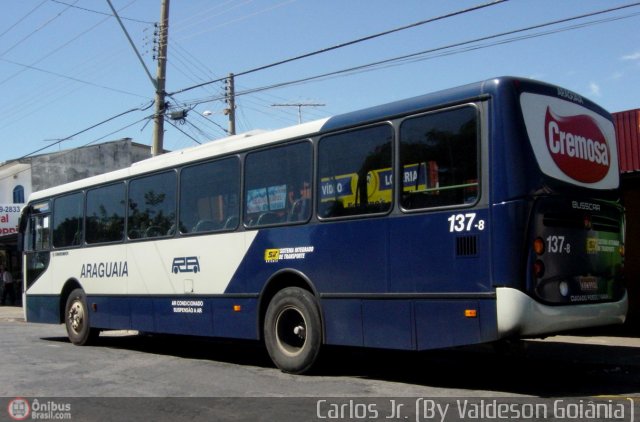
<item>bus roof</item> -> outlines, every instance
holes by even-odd
[[[310,122],[272,131],[254,131],[209,142],[205,144],[179,150],[138,162],[127,168],[80,180],[33,193],[29,200],[31,201],[63,193],[159,170],[183,165],[187,163],[241,151],[286,140],[307,137],[330,131],[343,130],[355,126],[393,118],[444,105],[460,103],[487,96],[499,95],[499,91],[512,89],[518,84],[537,90],[552,92],[557,92],[558,87],[529,79],[504,76],[418,96]],[[580,98],[584,105],[600,113],[606,113],[605,110],[576,94],[569,93]]]

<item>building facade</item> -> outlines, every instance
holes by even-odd
[[[627,326],[635,333],[640,335],[640,109],[635,109],[614,113],[613,114],[615,124],[619,155],[619,161],[621,176],[622,200],[626,213],[625,267],[624,273],[630,300]]]

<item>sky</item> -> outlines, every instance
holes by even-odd
[[[347,112],[502,75],[522,76],[560,85],[592,100],[611,112],[640,108],[640,3],[632,0],[512,0],[497,2],[490,0],[174,0],[170,2],[166,90],[171,111],[186,110],[186,119],[165,122],[164,149],[175,150],[223,138],[228,125],[222,78],[235,73],[237,132],[275,129]],[[125,138],[148,145],[152,142],[154,86],[112,13],[107,0],[4,0],[0,26],[0,162]],[[154,23],[160,19],[160,0],[111,0],[151,76],[155,78],[157,65],[153,53]],[[267,65],[439,17],[433,21],[267,69],[250,72]],[[632,7],[576,19],[572,18],[627,5]],[[346,70],[383,61],[387,63],[354,71]],[[276,104],[313,104],[317,106],[285,107]],[[473,11],[461,12],[481,5],[487,6]],[[391,60],[411,54],[411,59]]]

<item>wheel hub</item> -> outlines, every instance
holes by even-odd
[[[69,314],[69,320],[71,324],[71,328],[76,332],[80,331],[83,325],[84,313],[83,309],[80,303],[76,302],[70,307]]]

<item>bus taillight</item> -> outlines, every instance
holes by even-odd
[[[533,272],[535,277],[539,279],[543,277],[545,271],[545,267],[543,262],[540,260],[536,260],[533,265]]]
[[[585,215],[583,219],[584,227],[585,229],[590,230],[591,230],[592,226],[592,220],[591,216],[587,215]]]
[[[544,254],[545,250],[545,246],[544,241],[542,238],[539,237],[534,240],[533,247],[534,251],[537,255],[541,255]]]

